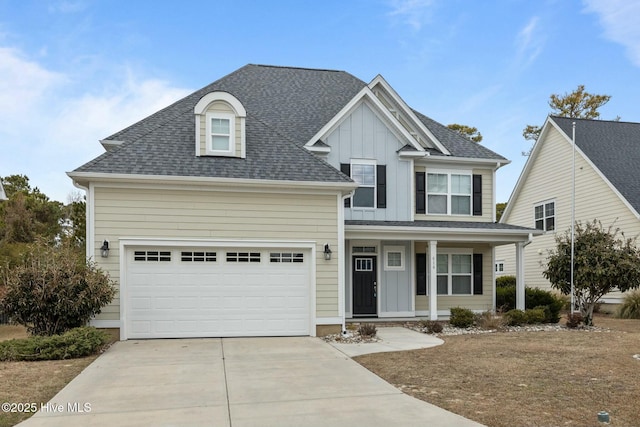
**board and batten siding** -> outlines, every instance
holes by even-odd
[[[345,220],[410,220],[411,201],[410,186],[411,165],[409,161],[399,160],[397,152],[403,145],[394,134],[364,100],[360,105],[351,112],[329,135],[324,142],[331,147],[331,151],[328,155],[327,162],[339,170],[342,163],[350,163],[351,159],[362,159],[375,160],[378,165],[386,165],[386,208],[365,209],[352,207],[345,209]]]
[[[209,141],[208,135],[206,133],[206,113],[211,112],[217,112],[235,115],[235,111],[224,101],[213,101],[207,108],[205,114],[200,116],[196,116],[196,120],[199,120],[200,144],[198,155],[204,156],[207,155],[207,145]],[[241,128],[242,124],[240,119],[236,115],[235,128],[233,131],[235,140],[235,148],[236,156],[239,157],[242,149],[241,138]]]
[[[463,307],[477,311],[485,311],[493,309],[493,302],[494,284],[492,280],[494,264],[492,256],[492,249],[489,245],[477,244],[462,244],[456,243],[438,242],[437,250],[446,251],[446,249],[471,249],[474,254],[482,254],[482,274],[483,280],[482,295],[457,295],[453,296],[437,295],[437,307],[438,311],[448,311],[453,307]],[[415,308],[416,312],[423,312],[429,310],[429,295],[416,295],[415,300]],[[426,253],[428,258],[428,244],[424,242],[416,242],[415,247],[416,253]],[[429,288],[429,272],[427,267],[427,293]]]
[[[471,172],[472,175],[480,175],[482,178],[482,215],[445,215],[423,214],[415,214],[415,220],[461,221],[484,222],[494,222],[493,214],[494,210],[493,199],[494,174],[492,169],[483,169],[475,168],[473,169],[461,169],[461,171]],[[426,166],[422,165],[415,165],[415,172],[423,172],[427,175],[432,170],[456,170],[444,165],[440,167],[433,165]],[[412,197],[417,197],[414,193]],[[415,176],[411,178],[415,180]],[[471,196],[473,201],[473,193]]]
[[[94,256],[100,267],[106,271],[115,282],[119,284],[119,239],[136,237],[143,238],[178,238],[258,240],[292,240],[317,242],[316,255],[316,314],[317,318],[338,316],[338,276],[337,255],[327,262],[323,257],[323,246],[328,242],[334,252],[338,249],[337,206],[336,194],[291,194],[275,193],[145,189],[101,187],[95,186],[94,193],[95,242],[101,242],[106,239],[112,243],[109,258],[101,258],[97,247]],[[111,304],[104,308],[97,320],[119,320],[119,294]]]
[[[552,126],[535,159],[526,180],[512,206],[509,216],[504,219],[506,223],[534,228],[534,206],[545,201],[555,201],[555,230],[533,238],[532,243],[525,247],[525,285],[550,290],[550,284],[543,276],[549,252],[556,247],[555,237],[569,231],[571,226],[572,182],[572,145]],[[605,229],[611,226],[621,229],[627,238],[640,235],[640,222],[580,153],[576,153],[576,190],[575,219],[583,223],[599,219]],[[504,260],[505,274],[515,276],[515,245],[496,246],[496,260]]]

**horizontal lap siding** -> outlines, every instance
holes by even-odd
[[[317,242],[316,303],[316,313],[318,317],[338,317],[338,300],[337,255],[330,261],[325,261],[322,253],[324,244],[329,242],[335,255],[337,246],[337,195],[274,194],[253,192],[226,192],[210,191],[104,188],[97,187],[94,192],[96,245],[106,239],[112,243],[109,259],[100,258],[98,248],[95,255],[101,267],[117,282],[119,278],[119,239],[124,237],[276,240],[304,240]],[[105,308],[99,318],[105,320],[117,320],[119,316],[118,298],[113,304]]]
[[[533,242],[525,248],[525,282],[527,286],[551,289],[550,283],[543,277],[542,273],[546,267],[549,250],[554,249],[556,245],[555,239],[571,229],[572,157],[572,147],[557,130],[551,129],[532,166],[527,179],[512,207],[510,215],[504,220],[510,224],[534,227],[534,205],[540,202],[555,199],[556,221],[556,231],[533,237]],[[585,159],[578,153],[576,157],[576,202],[575,219],[584,223],[598,218],[606,229],[613,224],[614,229],[619,227],[629,237],[640,234],[640,222]],[[505,274],[515,275],[515,245],[496,247],[496,259],[505,261]]]

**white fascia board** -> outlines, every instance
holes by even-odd
[[[553,125],[561,134],[565,134],[555,123],[550,116],[548,116],[542,128],[542,130],[531,151],[526,161],[522,171],[507,202],[507,205],[499,222],[502,223],[507,223],[509,215],[512,209],[512,207],[520,192],[533,165],[534,160],[537,156],[549,131],[549,127]]]
[[[316,153],[323,154],[327,154],[331,152],[331,148],[329,147],[321,147],[311,146],[307,146],[306,149],[311,152]]]
[[[450,155],[450,153],[428,128],[418,118],[411,109],[391,86],[379,73],[368,85],[371,90],[378,85],[382,86],[386,93],[388,93],[397,105],[402,109],[404,114],[412,120],[415,126],[428,137],[428,139],[432,140],[439,150],[446,155]]]
[[[368,226],[346,225],[345,228],[346,239],[353,239],[408,240],[434,240],[452,242],[477,242],[507,244],[509,243],[524,242],[529,240],[530,235],[538,235],[543,233],[531,230],[491,230],[483,229],[424,227]]]
[[[108,151],[123,144],[125,142],[123,141],[115,140],[103,139],[98,141],[100,142],[100,143],[106,151]]]
[[[429,157],[430,153],[426,151],[399,151],[398,154],[400,158],[418,158]]]
[[[378,113],[382,115],[401,139],[403,139],[419,151],[426,151],[415,139],[398,121],[391,113],[381,102],[375,95],[368,86],[366,86],[357,94],[328,122],[305,144],[305,148],[309,149],[320,139],[324,138],[341,123],[344,118],[349,114],[365,99],[369,101]]]
[[[246,117],[246,110],[240,101],[233,95],[227,92],[221,91],[213,91],[203,96],[194,107],[194,113],[200,115],[204,114],[206,109],[208,105],[215,101],[223,101],[227,103],[234,109],[237,116],[240,117]]]
[[[436,163],[457,164],[463,164],[466,166],[471,166],[476,165],[480,167],[485,167],[490,166],[497,169],[512,162],[507,159],[498,160],[498,159],[469,158],[464,157],[442,156],[430,156],[425,158],[423,162],[419,162],[420,165],[431,166]]]
[[[347,182],[295,181],[266,180],[252,179],[228,178],[175,176],[156,175],[113,174],[107,173],[77,172],[67,172],[67,175],[79,184],[89,182],[158,185],[164,186],[171,185],[189,185],[207,187],[217,184],[229,189],[245,189],[268,188],[283,190],[327,190],[340,191],[346,194],[356,189],[358,185],[354,182]]]
[[[177,247],[185,246],[196,247],[227,247],[231,246],[241,248],[249,247],[270,248],[290,248],[311,249],[315,248],[317,242],[305,240],[280,240],[276,239],[272,240],[240,239],[217,239],[195,238],[183,238],[179,237],[173,238],[126,237],[118,238],[122,255],[127,247],[136,246],[154,246]]]

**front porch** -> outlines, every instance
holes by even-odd
[[[494,248],[499,245],[514,244],[517,258],[522,266],[524,261],[524,248],[536,230],[503,224],[472,222],[425,221],[403,222],[371,221],[347,221],[345,228],[345,317],[348,322],[426,320],[448,319],[451,307],[461,306],[479,312],[495,309],[495,288]],[[517,306],[524,308],[524,269],[520,268],[518,277]]]

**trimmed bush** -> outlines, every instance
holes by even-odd
[[[583,323],[584,319],[581,313],[577,312],[575,313],[569,313],[567,316],[566,326],[569,328],[574,329],[578,328],[582,323]]]
[[[358,333],[363,337],[375,337],[377,333],[376,325],[373,323],[362,323],[358,328]]]
[[[34,336],[24,339],[14,339],[0,342],[0,361],[25,361],[48,360],[58,360],[84,357],[95,353],[107,343],[110,339],[109,335],[105,331],[99,330],[93,327],[82,327],[70,330],[62,335],[42,336]]]
[[[516,276],[508,275],[504,276],[500,276],[496,278],[496,288],[514,287],[515,290],[516,282]]]
[[[474,322],[474,313],[470,309],[459,307],[454,307],[449,309],[451,313],[449,322],[452,326],[462,328],[467,328],[473,326]]]
[[[625,319],[640,319],[640,291],[635,291],[628,294],[624,296],[623,302],[618,309],[617,313],[617,317]]]
[[[526,310],[525,312],[526,324],[539,324],[545,322],[545,310],[542,308],[533,308],[535,309]]]
[[[496,308],[501,311],[505,312],[515,308],[516,302],[516,289],[515,285],[510,286],[496,287]]]
[[[525,290],[525,309],[531,309],[544,306],[549,306],[550,314],[547,318],[546,323],[558,323],[560,319],[560,313],[565,303],[564,299],[552,292],[536,288],[527,288]],[[496,307],[503,311],[508,311],[514,309],[516,304],[516,290],[515,286],[496,287]],[[510,276],[502,276],[505,277],[512,277]]]
[[[101,308],[110,303],[115,295],[115,289],[107,275],[100,270],[94,263],[85,261],[85,256],[69,243],[64,243],[58,247],[51,247],[41,242],[31,247],[24,264],[16,266],[5,271],[2,278],[6,285],[6,293],[0,302],[0,307],[9,317],[12,322],[25,326],[32,335],[49,335],[60,334],[68,330],[86,325],[90,318],[101,312]]]
[[[505,313],[503,317],[505,324],[509,326],[520,326],[527,323],[527,316],[525,312],[521,310],[516,309],[512,309]]]

